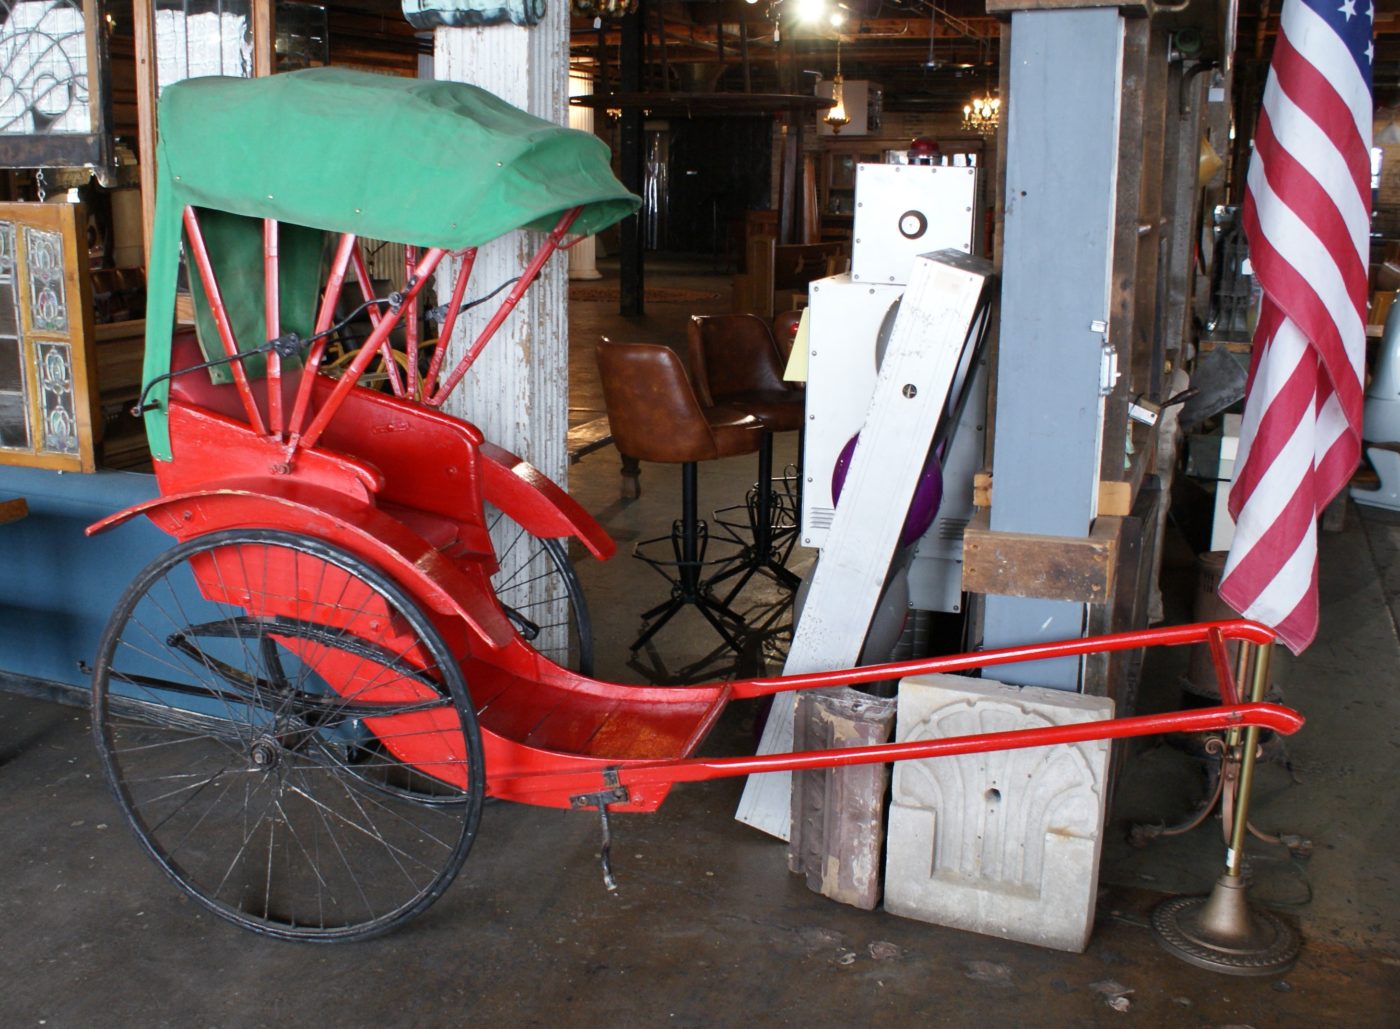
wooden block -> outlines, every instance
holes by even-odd
[[[1122,517],[1130,513],[1133,501],[1133,484],[1128,481],[1108,482],[1100,480],[1098,496],[1098,512],[1099,516]]]
[[[18,520],[27,516],[28,512],[27,501],[21,497],[0,501],[0,524]]]
[[[992,473],[988,471],[981,471],[974,474],[973,489],[973,502],[976,507],[983,508],[990,507],[992,502]]]
[[[988,514],[984,511],[977,513],[965,531],[963,557],[963,590],[977,593],[1103,604],[1112,594],[1121,519],[1107,516],[1097,518],[1088,537],[1067,537],[990,531]]]
[[[880,900],[880,873],[884,828],[884,806],[889,766],[881,764],[827,769],[795,776],[792,794],[792,837],[789,852],[789,870],[805,877],[808,888],[836,901],[872,911]],[[799,696],[794,731],[794,751],[873,745],[888,742],[894,729],[896,704],[894,698],[880,698],[850,690],[834,693],[815,691]]]

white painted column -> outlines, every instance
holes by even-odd
[[[448,411],[477,425],[489,439],[522,456],[559,483],[566,482],[568,355],[565,261],[556,254],[493,339],[447,405]],[[544,21],[529,29],[508,24],[479,28],[436,28],[434,70],[437,79],[472,83],[537,116],[562,125],[566,123],[567,5],[550,3]],[[520,273],[545,238],[540,233],[515,231],[480,248],[467,298],[480,296]],[[449,348],[449,360],[457,360],[498,306],[489,302],[459,317]],[[452,267],[438,273],[438,295],[448,296],[459,265],[451,261]]]
[[[590,235],[568,251],[568,276],[570,280],[595,280],[603,278],[596,266],[596,237]],[[592,108],[571,106],[568,110],[568,123],[572,129],[593,133],[595,112]],[[568,77],[569,97],[590,95],[593,91],[593,78],[591,74],[570,71]]]
[[[567,284],[565,258],[555,255],[493,338],[446,405],[448,412],[480,427],[486,438],[516,453],[558,483],[567,485],[568,367]],[[544,20],[529,29],[509,24],[471,28],[435,28],[433,73],[436,79],[472,83],[537,116],[561,125],[567,124],[568,4],[549,3]],[[546,237],[538,232],[514,231],[480,248],[466,298],[479,297],[519,274]],[[449,344],[449,364],[458,360],[499,305],[490,301],[460,316]],[[459,262],[445,260],[437,281],[438,297],[449,297]]]

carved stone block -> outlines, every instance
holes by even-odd
[[[886,865],[885,908],[894,914],[1068,951],[1083,951],[1093,924],[1110,743],[1094,742],[896,763]],[[899,692],[896,737],[900,741],[946,737],[1083,722],[1113,717],[1112,700],[1035,687],[1019,687],[949,674],[904,679]]]

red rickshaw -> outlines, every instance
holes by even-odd
[[[180,887],[219,916],[270,936],[317,941],[357,939],[388,930],[429,907],[466,861],[486,798],[602,812],[655,810],[676,782],[1255,724],[1291,734],[1302,720],[1281,706],[1239,703],[1226,660],[1227,639],[1267,646],[1273,633],[1249,621],[1196,625],[823,673],[669,688],[604,683],[588,675],[587,628],[576,614],[569,632],[513,599],[501,575],[510,539],[535,543],[549,587],[541,604],[565,614],[582,606],[563,546],[574,538],[599,559],[614,552],[606,532],[554,482],[441,408],[477,355],[556,250],[635,211],[637,201],[613,179],[602,142],[529,116],[470,86],[317,69],[255,80],[191,79],[164,91],[143,403],[160,496],[92,526],[94,533],[142,514],[177,541],[136,577],[112,614],[94,666],[94,737],[119,804],[148,852]],[[804,689],[1130,648],[1194,643],[1210,646],[1226,703],[1211,710],[847,750],[702,759],[692,756],[729,701]],[[519,226],[547,233],[517,280],[466,299],[476,247]],[[365,237],[406,243],[404,286],[378,297],[359,242]],[[460,313],[505,292],[464,356],[450,363],[446,343]],[[426,285],[450,255],[460,264],[447,300],[425,319],[439,325],[435,344],[419,339]],[[183,252],[197,329],[171,333]],[[493,511],[515,528],[492,535]],[[363,340],[350,340],[357,318],[369,320]]]

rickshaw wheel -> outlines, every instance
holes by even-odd
[[[439,632],[401,587],[360,558],[320,540],[273,530],[230,530],[191,540],[169,550],[143,569],[121,598],[100,642],[93,679],[93,731],[99,754],[119,804],[146,849],[177,884],[217,915],[261,934],[317,942],[357,939],[383,933],[422,912],[442,894],[464,863],[478,829],[485,788],[481,737],[461,670]]]
[[[568,553],[567,540],[533,536],[506,512],[494,511],[487,519],[502,570],[492,578],[493,589],[507,616],[530,645],[549,660],[586,676],[592,676],[594,664],[591,618],[584,593]],[[551,608],[549,601],[530,598],[531,585],[541,581],[549,582],[548,592],[563,608]]]

